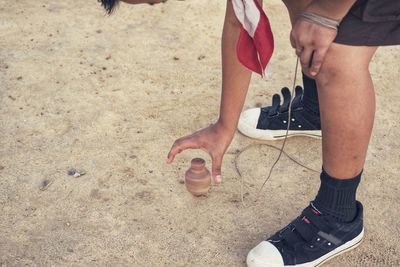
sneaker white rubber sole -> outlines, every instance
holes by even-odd
[[[335,257],[353,249],[360,245],[363,239],[364,235],[364,228],[358,236],[319,258],[311,262],[295,265],[283,265],[283,261],[281,258],[278,263],[268,262],[259,259],[259,255],[260,251],[256,251],[256,247],[250,251],[247,257],[247,266],[250,267],[316,267],[321,265]],[[267,240],[262,242],[268,242]],[[262,244],[260,242],[259,246]],[[269,248],[271,246],[266,246]],[[275,253],[277,252],[272,252]]]
[[[261,108],[251,108],[242,112],[238,124],[238,130],[243,134],[254,139],[265,140],[269,141],[274,140],[284,139],[286,135],[286,129],[280,130],[267,130],[257,129],[258,122],[261,112]],[[302,130],[290,130],[288,133],[288,137],[299,136],[305,136],[315,138],[321,138],[321,130]]]
[[[239,120],[238,127],[239,132],[251,138],[262,140],[270,141],[284,139],[286,135],[286,130],[266,130],[258,129],[252,126],[243,121]],[[288,133],[288,137],[300,136],[304,136],[314,138],[320,139],[322,137],[321,130],[290,130]]]

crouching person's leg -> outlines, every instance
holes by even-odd
[[[372,57],[377,48],[373,47],[361,47],[333,44],[330,49],[326,57],[322,68],[317,78],[323,136],[323,164],[325,171],[331,175],[340,179],[344,179],[358,175],[363,168],[370,138],[374,119],[375,105],[374,89],[368,67]]]
[[[373,125],[375,105],[374,92],[370,75],[368,69],[369,63],[376,49],[372,47],[356,47],[333,44],[327,54],[321,70],[317,77],[318,91],[320,106],[323,142],[323,170],[320,177],[321,183],[316,197],[299,217],[267,240],[262,242],[250,251],[247,258],[247,263],[250,267],[273,266],[316,266],[342,252],[354,248],[361,242],[364,233],[363,226],[363,209],[361,203],[356,200],[356,191],[359,184]]]

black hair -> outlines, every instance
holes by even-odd
[[[107,13],[110,14],[114,11],[115,7],[118,5],[119,1],[120,0],[98,0],[98,2],[101,2],[102,6],[105,8]]]

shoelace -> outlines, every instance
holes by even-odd
[[[279,161],[284,151],[284,150],[288,136],[291,123],[290,124],[291,112],[292,106],[289,104],[288,117],[288,123],[286,131],[284,140],[279,154],[277,158],[271,167],[267,177],[258,191],[257,195],[256,200],[257,201],[259,195],[263,188],[270,178],[275,167]],[[299,64],[299,57],[297,57],[296,60],[295,70],[294,72],[293,85],[292,87],[295,92],[295,90],[296,85],[298,68]],[[289,103],[292,102],[293,101],[289,101]]]

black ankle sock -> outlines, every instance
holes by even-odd
[[[342,180],[334,178],[330,176],[323,170],[320,177],[321,183],[319,191],[314,201],[313,200],[313,205],[323,214],[327,215],[333,219],[340,222],[348,222],[352,221],[355,217],[357,212],[356,203],[356,191],[361,179],[361,173],[355,177],[350,179]]]
[[[319,108],[318,95],[316,81],[313,79],[307,76],[303,73],[302,75],[303,79],[304,94],[303,99],[304,107],[311,111],[317,115],[319,116]]]

